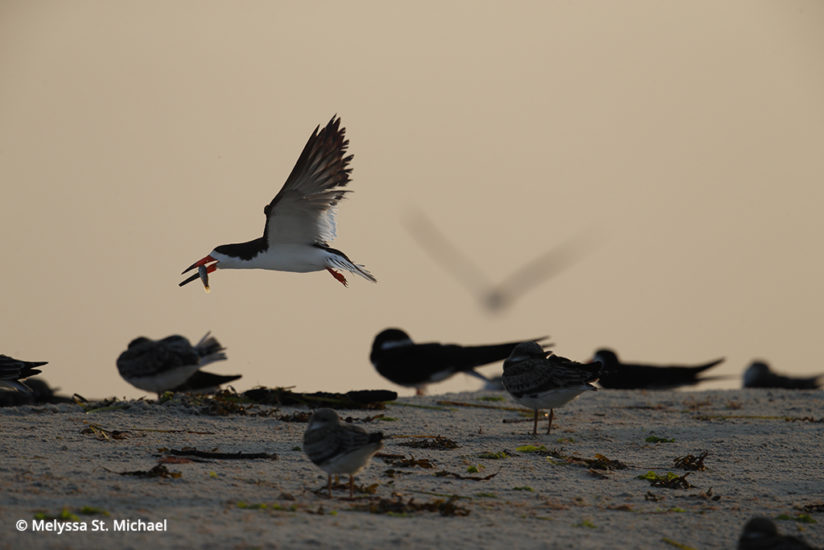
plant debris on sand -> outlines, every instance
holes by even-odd
[[[346,394],[324,392],[304,393],[294,392],[286,388],[255,388],[242,393],[243,397],[257,404],[281,406],[304,405],[315,407],[324,407],[350,409],[371,409],[384,410],[386,401],[393,401],[397,399],[397,392],[386,390],[355,390],[344,393]]]
[[[382,453],[379,453],[374,456],[381,459],[388,464],[398,467],[419,467],[427,469],[431,469],[435,467],[428,459],[415,459],[412,455],[408,458],[404,455],[398,455]]]
[[[159,449],[159,452],[181,457],[192,457],[208,459],[218,459],[222,460],[229,459],[267,459],[274,460],[278,458],[277,453],[245,453],[241,452],[231,453],[204,451],[189,447],[186,447],[180,450],[163,448]]]
[[[132,476],[140,478],[180,478],[183,473],[168,470],[163,464],[159,464],[147,471],[135,471],[117,472],[121,475],[126,476]]]
[[[494,473],[483,477],[473,476],[466,476],[452,472],[449,472],[445,470],[440,471],[433,474],[437,477],[451,477],[457,479],[464,480],[483,481],[491,479],[495,477],[499,472]]]
[[[366,511],[375,514],[385,514],[399,516],[404,516],[418,512],[437,512],[443,516],[466,516],[471,512],[466,508],[459,506],[456,502],[459,497],[453,496],[446,500],[442,499],[436,499],[428,502],[418,503],[412,498],[405,502],[399,495],[396,499],[386,499],[384,498],[364,504],[359,504],[353,507],[354,510]]]
[[[433,438],[427,436],[427,439],[422,439],[400,443],[397,445],[415,448],[442,450],[450,450],[460,447],[457,443],[450,439],[438,435]]]
[[[708,451],[702,451],[697,457],[691,454],[681,457],[674,458],[674,467],[683,469],[684,470],[701,471],[705,470],[704,459],[709,455]]]
[[[650,471],[645,474],[639,475],[637,479],[644,479],[650,481],[651,486],[656,487],[661,487],[673,489],[687,489],[693,486],[685,479],[691,472],[686,472],[683,476],[679,476],[671,472],[667,472],[664,476],[651,471]]]

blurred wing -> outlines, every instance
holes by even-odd
[[[353,156],[345,154],[349,144],[345,137],[345,129],[340,127],[340,118],[334,117],[321,131],[318,126],[309,139],[285,184],[269,205],[264,208],[267,220],[263,236],[269,245],[290,243],[297,244],[325,243],[335,238],[335,207],[348,191],[341,188],[347,185],[351,171],[348,166]]]
[[[508,306],[514,299],[567,269],[596,247],[595,235],[592,230],[582,233],[564,243],[553,248],[519,268],[496,287],[490,290],[487,297],[487,305],[492,308]]]
[[[440,264],[473,293],[481,297],[485,296],[491,287],[490,283],[483,274],[483,270],[469,256],[465,255],[461,249],[450,242],[447,238],[422,211],[416,210],[409,215],[407,222],[407,227],[412,235],[426,252],[430,254],[435,261]]]

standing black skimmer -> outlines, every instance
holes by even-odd
[[[366,467],[374,454],[381,449],[383,436],[381,432],[368,433],[361,427],[341,422],[336,412],[328,408],[322,408],[315,411],[308,424],[303,441],[304,451],[310,460],[328,474],[328,495],[332,497],[331,480],[332,474],[349,474],[349,497],[353,498],[353,476]]]
[[[417,344],[413,342],[407,333],[400,329],[390,328],[379,333],[374,339],[370,356],[371,363],[381,375],[398,385],[416,388],[416,395],[423,395],[426,384],[442,381],[457,373],[462,372],[476,377],[488,382],[487,378],[476,372],[473,368],[505,359],[521,341],[490,345],[464,346],[455,344],[427,343]],[[539,341],[545,338],[539,338],[531,341]]]
[[[335,208],[350,190],[343,189],[350,180],[351,169],[348,165],[354,155],[346,155],[348,142],[345,138],[345,129],[340,126],[340,118],[335,117],[320,131],[318,126],[310,137],[286,182],[274,198],[264,209],[266,220],[262,237],[246,242],[218,246],[205,257],[189,266],[183,273],[196,268],[203,268],[178,285],[182,286],[200,277],[208,291],[208,274],[218,269],[244,269],[255,268],[294,272],[310,272],[326,269],[337,280],[347,287],[347,280],[337,269],[347,270],[376,283],[375,278],[363,265],[353,263],[342,251],[330,247],[327,243],[336,236]]]
[[[659,390],[672,389],[682,386],[694,385],[704,381],[717,379],[723,377],[700,377],[701,373],[723,362],[724,358],[717,359],[701,365],[693,366],[659,366],[622,363],[613,350],[604,348],[597,350],[592,360],[602,363],[603,368],[599,383],[603,388],[614,389],[655,389]]]
[[[47,362],[33,362],[18,360],[5,355],[0,355],[0,387],[5,387],[28,393],[33,391],[20,380],[42,373],[36,368],[47,364]]]
[[[503,364],[502,382],[506,390],[519,404],[534,410],[533,435],[537,435],[538,414],[540,409],[550,409],[547,434],[550,433],[555,408],[560,407],[572,400],[585,391],[597,390],[591,383],[598,381],[601,365],[596,363],[582,364],[546,351],[537,342],[524,342],[516,347]]]
[[[144,337],[135,338],[117,360],[117,368],[122,377],[128,382],[139,389],[160,394],[166,391],[209,391],[224,383],[239,379],[241,375],[223,376],[199,371],[200,368],[210,363],[226,359],[225,349],[208,333],[193,347],[187,338],[179,335],[172,335],[157,341]]]
[[[805,378],[799,377],[790,377],[776,373],[770,369],[766,362],[762,361],[754,361],[745,371],[743,375],[743,388],[773,388],[796,389],[818,389],[821,385],[819,379],[824,377],[824,375],[819,375]]]
[[[775,524],[771,519],[764,517],[752,517],[745,525],[738,541],[737,550],[816,550],[811,546],[801,539],[790,535],[780,535]]]

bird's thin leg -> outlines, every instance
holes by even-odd
[[[416,396],[424,396],[425,394],[425,390],[423,386],[417,386],[416,389]]]
[[[332,496],[332,480],[331,482],[332,477],[331,474],[328,474],[328,484],[327,482],[328,494],[329,498],[333,497]]]
[[[327,266],[327,271],[337,280],[346,287],[348,286],[348,283],[344,275],[328,267]]]
[[[538,413],[538,409],[535,409],[534,414],[533,433],[533,435],[537,435],[537,431]]]
[[[554,415],[554,409],[550,409],[549,419],[548,424],[547,434],[549,434],[551,429],[552,422]]]
[[[351,473],[349,476],[349,483],[350,495],[350,499],[354,498],[353,497],[353,489],[354,477]]]

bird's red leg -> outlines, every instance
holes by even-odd
[[[327,266],[327,271],[337,280],[346,287],[348,287],[348,283],[345,277],[340,273],[328,267]]]
[[[554,415],[554,409],[550,409],[550,412],[548,424],[547,434],[549,434],[551,429],[552,422]]]
[[[533,435],[537,435],[537,430],[538,412],[537,408],[534,412],[533,431]]]

